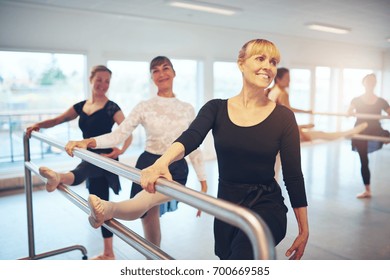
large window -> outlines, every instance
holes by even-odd
[[[307,110],[311,109],[311,71],[308,69],[290,69],[290,82],[289,93],[290,105],[294,108],[300,109]],[[311,117],[309,114],[297,113],[296,117],[298,124],[307,124],[311,122]]]
[[[40,120],[50,118],[64,111],[76,102],[85,98],[85,90],[87,81],[85,56],[80,54],[41,53],[33,52],[22,52],[0,51],[0,137],[2,145],[0,152],[0,162],[17,161],[23,159],[23,146],[21,145],[22,133],[27,126]],[[47,131],[57,138],[66,141],[71,137],[78,140],[81,136],[76,122],[62,124]],[[45,145],[32,141],[31,146],[32,158],[37,154],[41,157],[58,152]]]
[[[63,110],[85,96],[85,56],[76,54],[37,53],[25,52],[16,52],[0,51],[0,89],[2,97],[0,100],[0,108],[2,111],[39,110]]]
[[[320,112],[338,112],[338,79],[337,80],[338,75],[333,75],[339,72],[334,70],[328,67],[315,67],[315,80],[314,105],[313,111]],[[336,130],[338,117],[331,117],[324,115],[315,115],[314,117],[315,129],[318,130],[328,131],[332,131]]]
[[[150,98],[150,81],[149,66],[147,62],[131,61],[108,61],[107,66],[113,72],[108,95],[110,99],[117,103],[123,111],[125,115],[128,115],[135,105],[141,101]]]
[[[193,105],[196,112],[198,111],[203,104],[203,85],[200,78],[202,75],[201,71],[202,67],[200,67],[201,62],[193,60],[172,59],[172,63],[176,72],[176,76],[174,82],[174,92],[180,100],[187,102]]]
[[[214,98],[218,98],[227,99],[236,95],[239,93],[242,87],[242,78],[241,73],[239,70],[236,62],[214,62],[213,68],[214,82]]]

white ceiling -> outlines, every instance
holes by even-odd
[[[239,8],[243,11],[233,16],[226,16],[175,8],[167,5],[165,0],[14,0],[10,2],[31,6],[43,6],[47,8],[52,7],[58,9],[82,10],[96,13],[106,13],[124,16],[158,19],[177,22],[181,22],[259,32],[272,33],[280,35],[285,35],[356,44],[377,47],[384,49],[390,49],[390,43],[385,40],[390,37],[390,0],[226,0],[222,1],[214,0],[202,0],[206,2]],[[348,28],[351,32],[345,35],[339,35],[309,30],[304,25],[311,22],[315,22]]]

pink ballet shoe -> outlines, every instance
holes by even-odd
[[[108,203],[95,195],[89,195],[88,200],[88,204],[91,211],[89,218],[88,217],[89,222],[93,228],[98,228],[106,221],[112,218],[113,217],[109,214],[110,212],[108,208]]]
[[[60,183],[60,175],[54,171],[46,167],[40,167],[39,170],[40,175],[47,179],[46,184],[46,190],[49,192],[53,192],[57,187]]]

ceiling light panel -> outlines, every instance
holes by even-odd
[[[310,24],[306,24],[306,25],[309,29],[319,31],[337,34],[346,34],[350,32],[351,32],[351,30],[347,28],[342,27],[338,27],[320,23],[308,23]]]
[[[169,0],[171,1],[167,1],[167,4],[173,7],[199,11],[229,16],[239,13],[241,9],[233,7],[208,3],[199,1],[191,1],[179,0],[175,1],[173,0]]]

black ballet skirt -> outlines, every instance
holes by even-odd
[[[382,149],[384,143],[381,141],[368,140],[352,139],[352,150],[357,152],[358,150],[358,146],[367,145],[367,152],[370,153],[374,152],[378,150]],[[390,132],[386,130],[379,126],[375,126],[373,127],[367,127],[361,134],[373,136],[384,137],[390,137]]]
[[[389,107],[388,102],[384,99],[379,97],[376,102],[372,104],[368,104],[364,102],[362,96],[354,98],[351,102],[356,109],[356,113],[361,114],[368,114],[381,115],[382,111],[386,111]],[[366,135],[382,137],[390,137],[390,132],[383,129],[379,120],[359,118],[356,121],[355,126],[356,126],[362,123],[367,122],[368,126],[361,134]],[[352,139],[352,151],[358,151],[358,147],[363,147],[367,144],[367,152],[371,153],[381,149],[383,146],[383,142],[381,141],[368,140]]]

